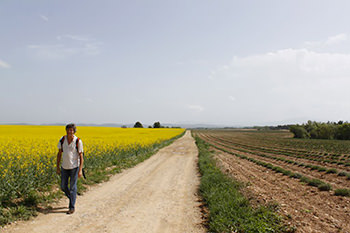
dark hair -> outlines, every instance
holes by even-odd
[[[77,129],[76,130],[76,125],[73,123],[69,123],[71,124],[67,124],[66,127],[66,132],[69,128],[73,128],[74,129],[74,133],[76,133]]]

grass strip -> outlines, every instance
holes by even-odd
[[[335,191],[335,195],[340,196],[345,196],[350,197],[350,189],[336,189]]]
[[[197,146],[199,150],[199,160],[198,162],[201,175],[200,193],[209,210],[209,232],[293,232],[293,229],[288,229],[282,222],[282,218],[274,211],[272,207],[261,206],[254,208],[250,205],[249,201],[241,194],[240,189],[242,188],[242,184],[223,174],[217,166],[212,154],[209,150],[209,144],[198,137],[195,137]]]

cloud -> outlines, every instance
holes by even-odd
[[[257,122],[257,120],[268,122],[279,120],[304,117],[317,120],[325,120],[350,119],[350,94],[349,90],[350,84],[350,53],[341,53],[319,52],[304,48],[298,49],[289,48],[270,52],[242,57],[235,56],[228,64],[224,64],[211,71],[209,75],[213,90],[220,90],[215,95],[211,95],[210,99],[205,100],[208,104],[209,100],[216,103],[214,110],[208,108],[208,112],[226,112],[220,116],[226,115],[233,119],[245,122],[249,120]],[[232,102],[236,99],[228,93],[235,93],[236,96],[240,96],[240,101],[233,106],[225,106],[221,103],[224,92]],[[342,39],[329,37],[330,44]]]
[[[311,79],[315,79],[319,80],[323,78],[331,79],[342,78],[350,78],[350,54],[330,53],[322,53],[311,51],[307,49],[284,49],[278,51],[244,57],[234,57],[230,63],[230,64],[219,67],[209,73],[214,80],[218,78],[223,79],[253,79],[260,82],[259,80],[269,81],[284,80]]]
[[[66,35],[61,35],[57,36],[58,41],[59,40],[68,39],[79,41],[95,41],[95,39],[89,37],[89,36],[76,35],[64,34]]]
[[[10,68],[11,66],[7,63],[1,60],[0,61],[0,68]]]
[[[348,38],[348,36],[344,33],[340,34],[337,34],[339,35],[333,36],[328,38],[325,43],[329,45],[334,44],[340,43],[347,40]]]
[[[228,99],[232,101],[232,102],[236,101],[236,98],[232,96],[227,97],[230,98]]]
[[[348,40],[348,38],[347,34],[343,33],[341,33],[334,36],[331,36],[324,40],[316,41],[306,41],[304,44],[306,48],[322,48],[332,46],[339,44]]]
[[[49,21],[48,17],[44,15],[39,15],[41,19],[47,22]]]
[[[86,102],[90,103],[94,103],[95,101],[91,98],[88,97],[84,99]]]
[[[61,35],[56,37],[56,39],[60,43],[50,44],[46,44],[28,45],[27,47],[37,58],[44,59],[62,59],[73,56],[78,55],[98,55],[100,52],[100,48],[102,43],[92,38],[86,36],[76,35],[70,35]]]
[[[187,108],[194,111],[201,112],[205,109],[201,106],[199,105],[188,105]]]

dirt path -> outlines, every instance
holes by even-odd
[[[66,215],[68,202],[65,197],[55,207],[52,213],[40,215],[31,221],[14,224],[5,228],[2,232],[121,232],[182,232],[206,232],[201,224],[200,203],[196,194],[199,183],[196,165],[198,150],[188,130],[185,135],[170,145],[162,149],[149,159],[134,167],[114,176],[107,182],[93,188],[82,196],[77,197],[76,212],[72,215]]]

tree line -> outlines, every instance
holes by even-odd
[[[169,128],[169,126],[164,126],[160,124],[162,123],[158,122],[154,122],[153,127],[150,125],[149,124],[148,128]],[[133,127],[136,128],[144,128],[144,127],[141,122],[137,121],[134,125]],[[181,128],[179,127],[171,127],[174,128]]]
[[[294,138],[301,138],[322,139],[331,139],[346,140],[350,140],[350,123],[341,121],[335,122],[330,122],[324,123],[320,122],[312,121],[309,120],[308,122],[301,125],[298,125],[300,124],[290,126],[290,132],[294,133]]]

